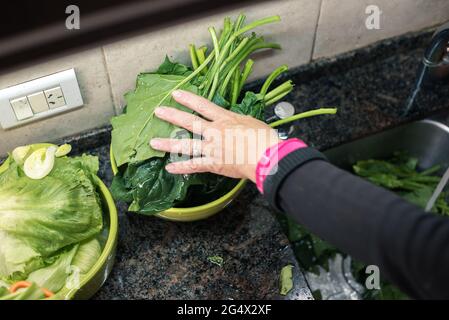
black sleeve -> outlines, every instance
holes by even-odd
[[[264,193],[272,204],[289,215],[312,232],[345,252],[366,263],[378,266],[382,276],[389,280],[413,298],[449,298],[449,219],[426,213],[421,209],[405,201],[393,193],[378,187],[358,177],[338,168],[316,156],[303,157],[311,152],[301,149],[280,160],[278,173],[268,176],[264,183]],[[296,161],[296,166],[290,165]]]

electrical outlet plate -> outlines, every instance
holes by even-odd
[[[74,69],[71,69],[56,73],[16,85],[0,90],[0,123],[3,129],[7,129],[19,126],[78,108],[83,105],[83,101]],[[24,118],[15,114],[11,103],[18,99],[27,98],[31,106],[36,95],[42,92],[47,101],[48,109],[41,105],[37,108],[32,108],[33,115],[19,121],[18,118]]]

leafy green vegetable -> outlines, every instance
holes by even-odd
[[[203,46],[197,49],[193,44],[189,46],[192,67],[173,62],[167,57],[155,73],[143,73],[138,76],[135,90],[125,95],[126,105],[123,114],[113,118],[111,122],[113,127],[111,147],[119,172],[114,178],[111,189],[115,199],[130,203],[129,210],[143,214],[154,214],[173,207],[198,205],[215,200],[217,196],[223,195],[236,185],[236,181],[209,174],[177,175],[168,174],[165,170],[165,166],[171,159],[163,152],[150,148],[149,141],[155,137],[175,137],[178,128],[154,116],[154,109],[161,105],[172,106],[185,111],[190,111],[176,103],[170,96],[175,89],[183,89],[205,97],[222,107],[237,113],[251,116],[263,121],[265,108],[291,92],[293,85],[291,81],[286,81],[270,90],[275,79],[289,68],[284,65],[278,68],[269,76],[259,92],[242,91],[255,62],[248,57],[254,52],[263,49],[281,49],[278,44],[265,42],[263,38],[254,33],[248,34],[253,29],[262,25],[280,21],[277,15],[245,24],[246,16],[240,15],[234,22],[229,18],[225,18],[223,29],[217,33],[214,27],[209,28],[213,46],[209,49]],[[197,199],[204,200],[201,204]]]
[[[359,161],[353,166],[354,173],[365,178],[379,186],[392,190],[405,199],[423,208],[427,203],[441,178],[436,174],[441,166],[434,166],[423,171],[418,171],[418,159],[409,156],[402,152],[397,152],[391,159],[379,160],[374,159]],[[328,270],[327,261],[337,253],[341,253],[338,249],[309,232],[304,228],[285,216],[280,216],[280,220],[292,244],[296,256],[300,264],[306,271],[317,272],[317,266],[321,266]],[[406,295],[389,283],[381,279],[381,290],[366,290],[362,296],[366,299],[407,299]],[[449,206],[447,201],[449,194],[446,190],[440,195],[432,211],[433,213],[445,216],[449,215]],[[352,266],[353,274],[360,283],[364,283],[366,276],[366,264],[352,260]]]
[[[280,294],[285,296],[286,295],[290,292],[293,287],[293,276],[292,272],[293,266],[291,265],[287,265],[282,268],[280,276]]]
[[[442,177],[430,175],[437,171],[441,167],[435,166],[422,172],[417,171],[418,160],[412,157],[408,157],[402,153],[397,153],[391,160],[370,160],[358,161],[353,167],[355,173],[367,179],[377,185],[383,187],[393,190],[405,199],[423,208],[424,208],[431,196],[441,178]],[[446,201],[447,192],[442,192],[436,202],[432,211],[442,215],[449,215],[449,207]]]
[[[99,166],[97,157],[84,155],[79,157],[66,157],[56,158],[51,172],[40,180],[33,180],[26,176],[21,165],[11,160],[7,169],[0,174],[0,287],[5,287],[21,280],[25,280],[55,292],[59,291],[63,288],[70,273],[69,268],[74,261],[81,261],[84,255],[85,243],[93,240],[103,228],[102,210],[94,179]],[[29,288],[13,295],[8,298],[35,297],[34,290]],[[0,299],[4,298],[4,289],[0,293]],[[97,260],[99,255],[92,255]]]
[[[58,292],[65,286],[69,268],[71,266],[73,259],[78,250],[78,245],[74,245],[71,249],[60,254],[56,260],[51,264],[43,268],[38,269],[29,274],[27,281],[38,284],[37,285],[42,288],[45,288],[53,292]]]
[[[174,101],[169,93],[187,77],[182,76],[146,73],[138,75],[136,90],[125,95],[127,106],[126,113],[116,117],[112,118],[111,122],[113,127],[112,136],[112,147],[114,152],[114,156],[118,166],[128,163],[135,163],[143,161],[153,157],[164,157],[164,152],[152,149],[149,145],[149,141],[154,137],[170,137],[176,128],[175,126],[154,116],[154,112],[156,107],[161,105],[174,107],[191,113],[191,110],[182,106]],[[196,93],[197,89],[194,85],[187,84],[180,87],[181,88]]]
[[[9,292],[5,287],[1,288],[0,289],[0,301],[3,300],[35,300],[44,299],[44,294],[40,288],[37,284],[33,283],[30,287],[23,290],[18,291],[14,293],[9,293]]]
[[[114,179],[111,189],[117,200],[131,202],[129,210],[143,213],[150,212],[159,212],[170,208],[174,202],[184,199],[186,195],[188,187],[195,184],[201,184],[202,182],[199,175],[173,175],[168,173],[164,168],[168,161],[168,157],[163,158],[153,158],[141,163],[135,165],[133,164],[128,165],[123,175]]]
[[[99,259],[102,250],[99,241],[95,238],[94,238],[80,244],[76,253],[72,261],[71,265],[79,268],[80,273],[83,274],[87,273]]]
[[[222,267],[224,262],[223,258],[220,256],[211,256],[207,258],[209,262],[210,262],[219,266],[220,267]]]

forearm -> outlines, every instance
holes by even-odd
[[[426,213],[392,193],[344,171],[322,160],[311,160],[292,170],[278,186],[276,190],[268,191],[275,193],[275,205],[317,235],[358,259],[367,263],[378,265],[382,275],[391,280],[411,296],[424,298],[449,296],[449,276],[445,273],[449,264],[449,252],[447,245],[449,238],[449,221]]]

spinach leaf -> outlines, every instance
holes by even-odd
[[[176,62],[172,62],[166,55],[164,62],[161,64],[156,72],[156,74],[168,74],[173,75],[186,76],[190,75],[193,71],[187,66]]]
[[[241,102],[241,103],[233,105],[230,110],[239,114],[248,115],[260,120],[264,120],[264,111],[265,105],[261,96],[252,92],[248,91],[245,95]]]
[[[238,182],[235,180],[211,174],[171,175],[165,171],[165,166],[169,159],[165,153],[152,149],[148,142],[155,137],[173,137],[176,127],[154,116],[154,109],[161,105],[174,107],[184,111],[193,112],[177,103],[171,98],[171,92],[176,89],[183,89],[205,97],[222,107],[238,113],[252,116],[262,120],[264,107],[273,104],[291,91],[293,87],[292,81],[287,81],[270,91],[268,90],[275,78],[287,70],[286,66],[279,67],[268,77],[259,94],[247,92],[239,103],[242,89],[252,70],[253,61],[247,58],[254,52],[263,49],[281,49],[276,43],[265,42],[263,37],[248,32],[259,26],[279,21],[279,16],[269,17],[244,25],[245,15],[240,15],[233,23],[230,18],[226,18],[221,34],[217,35],[214,28],[209,28],[213,41],[213,50],[208,51],[206,47],[197,48],[191,44],[189,50],[192,62],[192,68],[172,61],[167,57],[155,72],[141,74],[137,77],[136,88],[125,95],[126,105],[123,114],[112,119],[112,148],[115,160],[120,171],[114,179],[111,187],[114,198],[130,203],[129,210],[145,214],[152,214],[176,206],[192,206],[206,203],[216,199],[226,193]]]
[[[170,137],[177,127],[154,116],[155,108],[162,105],[174,107],[187,112],[191,112],[191,110],[175,102],[170,95],[171,91],[185,78],[185,76],[144,73],[138,76],[135,90],[126,94],[125,99],[127,103],[127,110],[125,114],[112,118],[111,122],[113,127],[112,134],[112,147],[117,166],[121,166],[127,163],[137,163],[148,159],[152,157],[163,157],[165,153],[151,148],[148,142],[154,137]],[[188,83],[180,88],[182,89],[197,93],[197,87]]]
[[[111,189],[116,199],[130,203],[129,211],[145,214],[154,214],[171,208],[176,202],[185,198],[189,186],[197,184],[201,184],[204,182],[199,175],[173,175],[168,173],[164,168],[169,161],[169,156],[162,158],[152,158],[141,163],[127,165],[128,166],[122,175],[118,175],[114,178]]]

